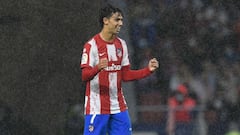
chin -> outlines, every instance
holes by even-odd
[[[111,34],[115,35],[119,34],[119,32],[114,32]]]
[[[120,33],[120,29],[119,31],[116,31],[116,34]]]

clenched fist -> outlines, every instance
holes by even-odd
[[[101,70],[107,67],[108,65],[108,59],[106,58],[102,58],[101,60],[100,58],[98,65],[98,69]]]
[[[156,58],[154,58],[150,60],[148,66],[150,71],[152,72],[156,70],[159,66],[159,63]]]

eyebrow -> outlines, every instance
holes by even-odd
[[[123,18],[118,18],[120,17],[114,19],[118,20],[123,20]]]

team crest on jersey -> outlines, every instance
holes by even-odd
[[[89,125],[89,130],[91,133],[94,129],[94,126],[93,125]]]
[[[122,49],[121,48],[117,48],[117,55],[118,57],[122,57]]]

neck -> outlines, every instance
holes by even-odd
[[[100,33],[101,38],[105,41],[110,42],[111,42],[115,39],[116,35],[108,32],[104,30],[103,29]]]

